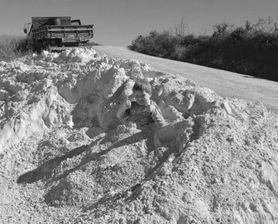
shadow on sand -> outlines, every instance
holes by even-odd
[[[95,141],[88,145],[85,145],[74,149],[62,156],[54,158],[42,164],[42,165],[35,169],[27,172],[18,177],[17,182],[19,184],[28,183],[32,183],[36,182],[40,180],[47,179],[51,178],[51,175],[54,169],[59,166],[61,162],[70,158],[77,156],[86,151],[89,151],[93,146],[97,144],[101,144],[108,141],[105,138],[104,139]],[[120,147],[124,145],[128,145],[142,140],[146,138],[146,136],[140,132],[133,135],[123,139],[116,142],[106,149],[99,152],[94,152],[87,154],[77,166],[64,172],[64,173],[52,179],[52,181],[55,181],[65,177],[69,174],[77,170],[81,167],[92,161],[97,160],[102,156],[112,150],[112,149]]]

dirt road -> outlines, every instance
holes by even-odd
[[[269,108],[278,114],[278,82],[255,78],[251,76],[210,68],[202,66],[160,58],[146,55],[131,51],[124,47],[106,46],[97,46],[93,47],[98,51],[106,54],[111,57],[126,59],[138,59],[148,64],[152,67],[162,72],[180,75],[186,78],[196,81],[198,85],[210,88],[222,96],[233,97],[254,101],[260,101],[265,104]]]

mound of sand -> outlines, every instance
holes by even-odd
[[[139,61],[119,60],[112,59],[89,48],[74,48],[61,53],[44,52],[40,55],[36,55],[20,58],[9,63],[0,62],[0,198],[0,220],[4,223],[173,223],[181,224],[198,223],[259,223],[274,224],[278,222],[278,116],[268,111],[264,105],[241,100],[221,97],[208,88],[202,88],[189,79],[178,79],[173,75],[162,73]],[[179,131],[187,134],[179,139],[183,144],[182,150],[177,150],[176,141],[168,142],[157,152],[154,147],[152,129],[140,129],[131,121],[123,125],[116,117],[115,113],[122,99],[118,92],[124,82],[145,77],[149,79],[153,89],[153,100],[158,103],[166,119],[171,122],[179,123]]]

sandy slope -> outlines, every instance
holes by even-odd
[[[45,52],[41,55],[35,55],[17,59],[9,63],[0,61],[0,223],[7,224],[69,223],[134,224],[278,224],[278,117],[263,105],[233,98],[224,98],[208,88],[200,87],[193,81],[158,71],[136,60],[117,60],[101,55],[93,49],[75,48],[58,54]],[[163,146],[157,150],[154,146],[152,124],[139,128],[131,117],[127,122],[122,123],[116,118],[115,113],[129,91],[127,87],[119,91],[124,82],[144,77],[148,78],[152,86],[153,98],[159,105],[166,120],[175,124],[177,138],[163,142]]]
[[[184,63],[150,56],[131,51],[124,47],[106,46],[96,46],[95,49],[112,57],[130,59],[138,59],[148,64],[159,71],[167,73],[177,74],[189,79],[196,81],[198,85],[207,87],[215,91],[222,96],[235,97],[253,101],[261,101],[276,112],[278,113],[278,82],[270,81],[236,73],[200,66],[188,63]]]

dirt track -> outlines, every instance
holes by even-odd
[[[125,59],[138,59],[158,70],[165,73],[177,74],[189,79],[196,81],[198,85],[210,88],[222,96],[235,97],[253,101],[260,101],[267,105],[267,107],[278,113],[278,82],[255,78],[251,76],[210,68],[202,66],[165,59],[142,54],[128,50],[128,48],[111,46],[96,46],[95,49],[108,55],[108,56]]]

